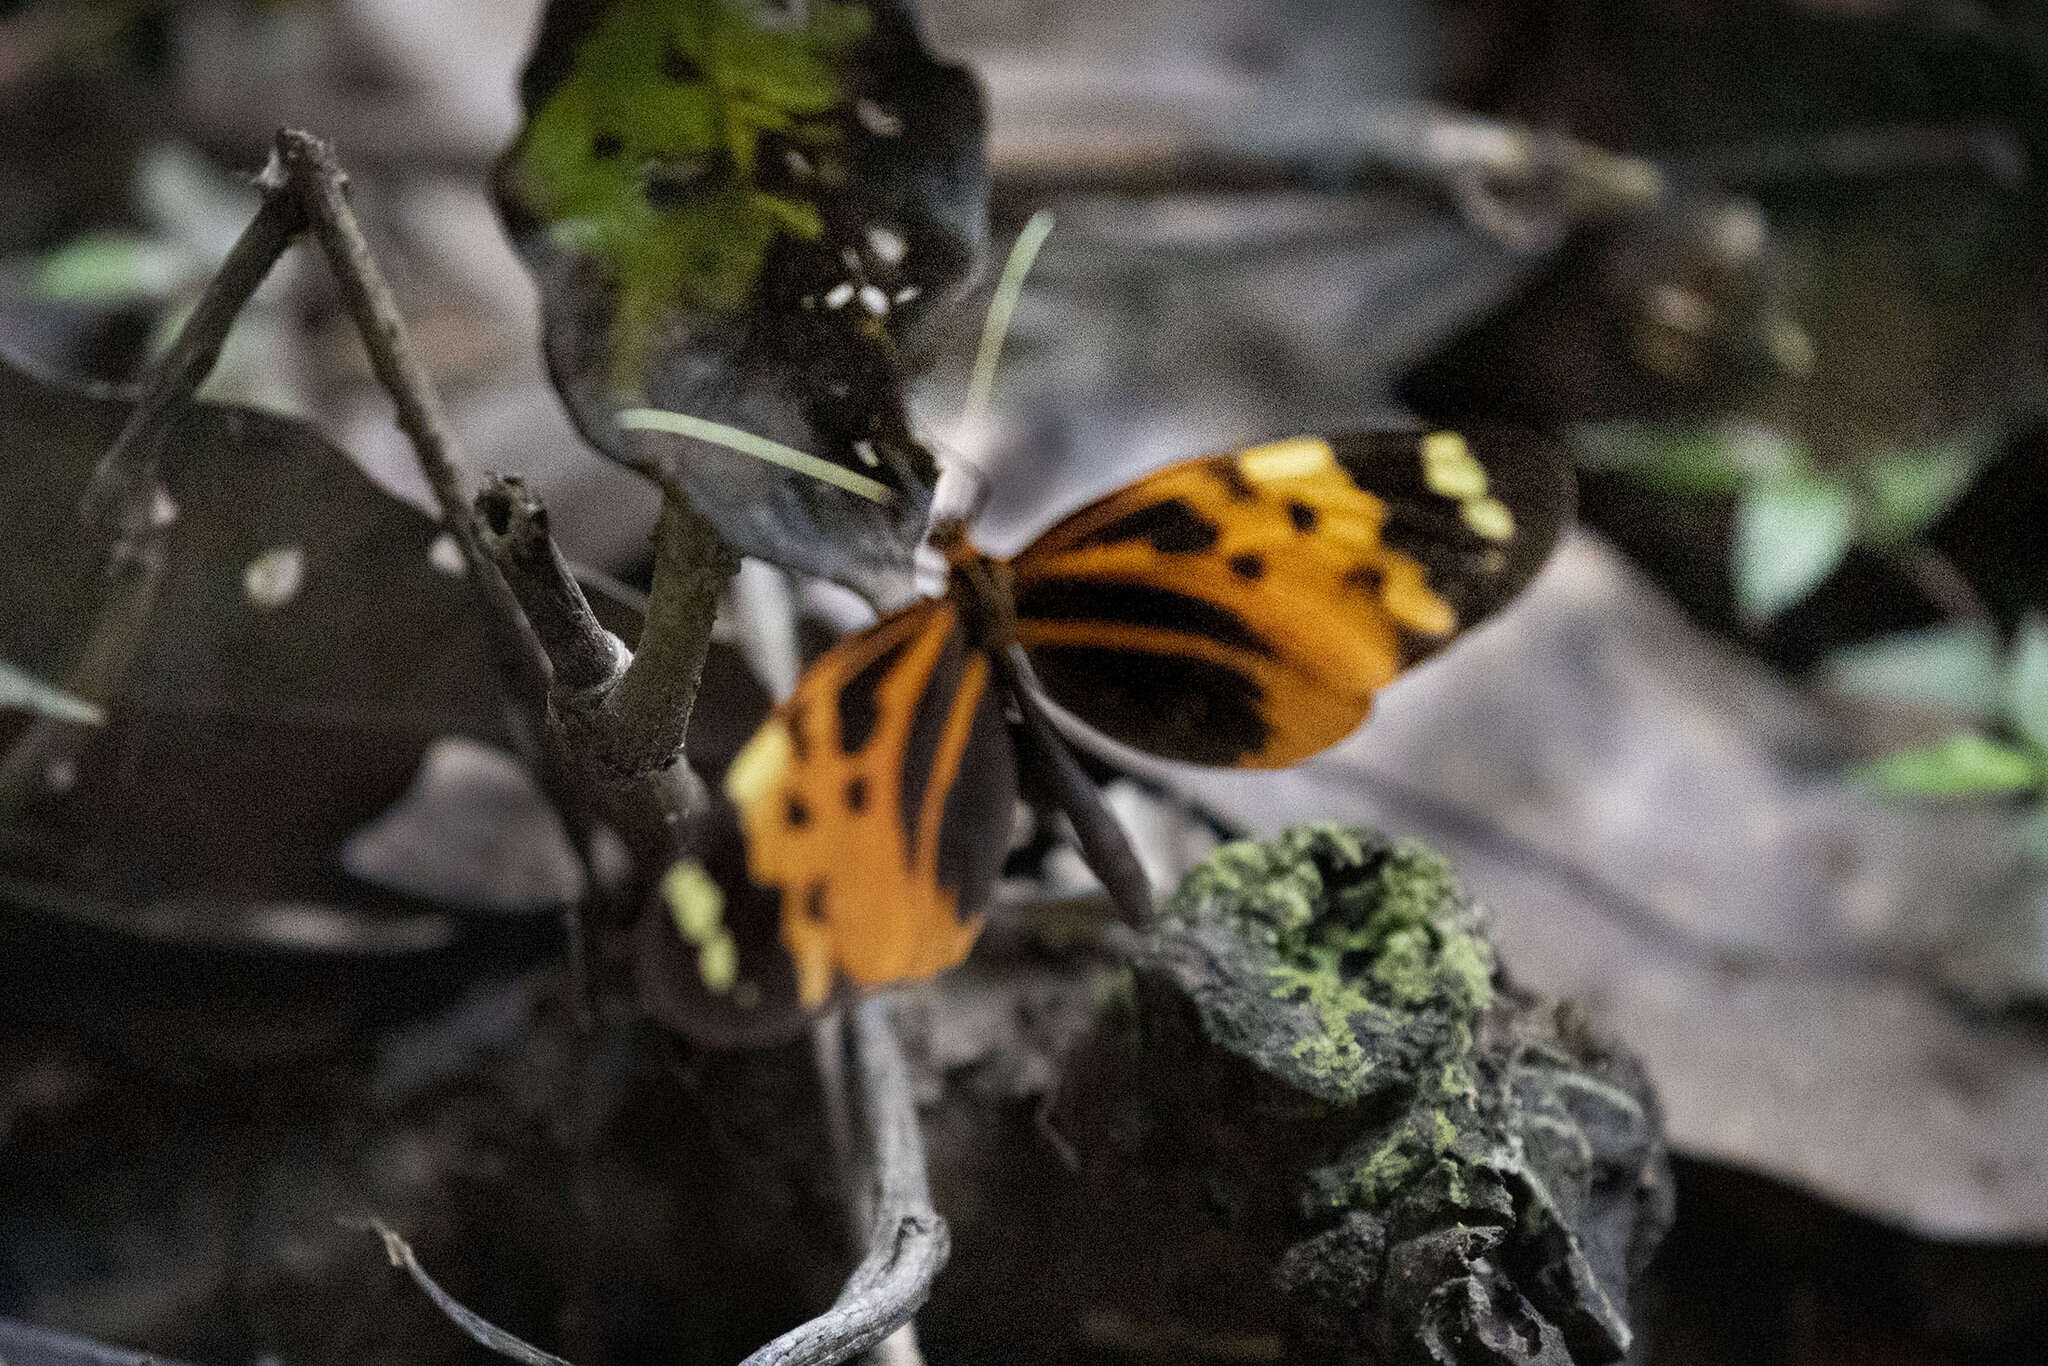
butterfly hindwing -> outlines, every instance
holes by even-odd
[[[1071,712],[1115,738],[1161,756],[1215,765],[1284,767],[1336,743],[1366,719],[1374,693],[1511,596],[1539,567],[1571,509],[1568,466],[1532,437],[1505,433],[1481,446],[1448,432],[1299,438],[1171,465],[1061,520],[1010,563],[1019,638],[1045,690]]]
[[[724,788],[738,812],[750,881],[780,896],[780,934],[806,1007],[824,1004],[841,980],[863,989],[932,975],[963,959],[979,930],[979,913],[999,872],[1016,785],[1016,768],[999,689],[986,654],[970,644],[955,603],[943,599],[920,603],[841,643],[818,660],[732,764]]]

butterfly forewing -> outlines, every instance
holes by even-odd
[[[1044,688],[1063,706],[1113,737],[1162,756],[1216,765],[1284,767],[1337,742],[1363,722],[1376,691],[1494,608],[1532,575],[1570,511],[1568,471],[1549,449],[1524,436],[1483,449],[1452,433],[1403,433],[1289,440],[1168,466],[1060,521],[1010,564],[1020,639]]]
[[[970,644],[955,603],[937,599],[914,606],[839,644],[805,672],[794,694],[763,726],[727,772],[726,792],[738,810],[751,882],[779,893],[781,934],[805,1006],[824,1004],[841,978],[862,989],[934,974],[962,960],[978,932],[980,911],[999,872],[1016,785],[1015,760],[989,658]]]

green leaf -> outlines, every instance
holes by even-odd
[[[103,724],[106,716],[99,706],[71,695],[0,659],[0,709],[26,711],[55,719],[93,725]]]
[[[965,283],[985,245],[987,180],[980,97],[968,71],[940,63],[919,44],[908,0],[811,0],[799,6],[735,0],[550,0],[521,87],[527,123],[494,172],[493,193],[515,245],[540,284],[548,368],[583,433],[605,454],[644,470],[654,461],[737,550],[889,600],[899,596],[925,528],[937,463],[909,424],[903,384],[925,351],[907,345],[915,329]],[[814,470],[615,421],[630,409],[654,409],[737,428],[853,475],[821,483]]]
[[[183,246],[127,233],[108,232],[85,234],[45,255],[32,269],[31,286],[46,298],[77,302],[110,302],[137,299],[159,299],[171,296],[193,280],[201,267]]]
[[[1962,624],[1899,633],[1837,651],[1824,664],[1820,676],[1829,687],[1847,695],[1961,710],[1986,721],[1999,712],[2005,700],[2005,670],[1997,633],[1987,625]]]
[[[1856,777],[1883,795],[1909,797],[1966,797],[2020,792],[2041,784],[2048,776],[2048,766],[2041,752],[2002,744],[1975,733],[1963,733],[1931,746],[1894,753],[1859,769]]]
[[[1722,429],[1705,427],[1659,426],[1631,423],[1584,425],[1573,431],[1573,442],[1578,462],[1588,470],[1620,472],[1638,483],[1678,495],[1733,494],[1748,472],[1741,441]]]
[[[1959,499],[1997,449],[1997,432],[1975,432],[1917,450],[1894,452],[1880,458],[1863,471],[1861,484],[1865,499],[1862,539],[1877,545],[1894,545],[1919,535]]]
[[[1839,565],[1855,533],[1852,496],[1840,480],[1795,466],[1758,478],[1745,489],[1737,506],[1732,554],[1735,593],[1742,611],[1754,618],[1766,618],[1798,602]]]
[[[2022,621],[2015,643],[2007,678],[2006,711],[2018,731],[2034,744],[2048,750],[2048,620],[2038,613],[2031,613]]]

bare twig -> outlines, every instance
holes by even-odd
[[[656,562],[648,609],[635,655],[606,702],[616,743],[611,758],[635,776],[668,768],[680,760],[688,721],[707,652],[718,599],[738,566],[738,556],[693,508],[678,488],[665,487],[661,516],[656,531]]]
[[[631,656],[619,639],[599,623],[581,587],[551,538],[546,509],[517,476],[489,475],[475,505],[484,527],[486,548],[518,600],[552,665],[554,687],[575,691],[613,686]]]
[[[851,1008],[850,1029],[878,1188],[869,1250],[830,1309],[751,1354],[742,1366],[834,1366],[884,1341],[909,1321],[929,1295],[932,1282],[949,1257],[949,1239],[944,1221],[931,1206],[925,1155],[907,1070],[882,1001],[870,998]]]
[[[135,535],[150,541],[165,523],[158,508],[157,460],[165,434],[191,396],[213,370],[234,320],[306,223],[303,211],[284,183],[279,164],[275,160],[258,180],[264,190],[263,202],[207,286],[167,352],[155,366],[149,382],[118,436],[99,461],[80,507],[86,526],[114,540],[115,554],[140,553],[128,540]]]
[[[1956,563],[1937,548],[1923,543],[1910,543],[1893,552],[1892,561],[1914,584],[1924,597],[1950,621],[1988,623],[1994,620],[1992,613]]]
[[[91,631],[63,688],[86,702],[103,707],[117,694],[143,641],[166,564],[169,535],[179,510],[156,476],[158,458],[165,436],[215,365],[233,321],[303,225],[304,216],[273,165],[263,176],[264,200],[179,331],[170,350],[157,365],[126,423],[101,459],[80,504],[86,528],[108,541],[106,591]],[[0,821],[16,815],[52,764],[74,757],[91,733],[90,726],[45,716],[32,721],[0,761]]]
[[[1151,921],[1152,907],[1149,881],[1119,822],[1103,805],[1099,792],[1083,771],[1027,683],[1028,667],[1014,649],[993,657],[1019,707],[1023,723],[1021,760],[1026,776],[1069,818],[1085,859],[1126,921],[1141,929]]]
[[[394,299],[347,199],[347,179],[324,140],[302,131],[284,130],[277,135],[276,153],[284,175],[326,257],[343,301],[363,340],[376,377],[395,402],[398,420],[434,493],[445,526],[461,550],[471,581],[488,605],[487,626],[511,676],[535,685],[546,676],[542,653],[506,583],[493,570],[456,463],[446,417],[432,381],[418,361]]]
[[[588,801],[615,825],[632,855],[636,886],[629,905],[675,855],[683,820],[701,799],[701,783],[684,760],[684,737],[711,636],[719,596],[737,566],[737,556],[690,507],[678,490],[666,489],[658,529],[654,583],[636,650],[619,650],[619,668],[605,682],[583,689],[556,688],[550,696],[551,714],[565,758]],[[550,641],[551,652],[587,652],[587,625],[571,614],[558,627],[573,634]]]
[[[341,1219],[343,1226],[376,1233],[382,1241],[391,1266],[402,1268],[443,1314],[479,1344],[526,1366],[573,1366],[564,1359],[534,1346],[489,1322],[449,1295],[421,1266],[408,1242],[377,1217]]]

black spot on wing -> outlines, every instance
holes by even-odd
[[[1011,810],[1016,794],[1015,756],[1005,720],[1003,692],[991,675],[977,700],[964,750],[942,800],[936,856],[937,880],[957,893],[963,916],[977,912],[986,902],[1006,852]],[[896,784],[905,850],[914,861],[923,853],[916,845],[921,810],[935,776],[934,771],[948,722],[965,702],[962,690],[968,665],[979,654],[956,619],[944,646],[916,702]],[[862,792],[862,801],[872,800],[873,792]]]
[[[866,810],[868,795],[867,779],[863,776],[856,776],[849,781],[845,790],[845,801],[849,811],[858,814]]]
[[[1212,548],[1220,537],[1220,529],[1180,499],[1169,499],[1147,505],[1092,531],[1077,542],[1078,546],[1099,546],[1146,540],[1159,552],[1173,554],[1200,553]]]
[[[1216,766],[1230,766],[1264,748],[1271,730],[1262,714],[1263,688],[1239,670],[1198,658],[1102,647],[1046,646],[1030,650],[1031,663],[1045,689],[1056,701],[1092,726],[1115,739],[1163,757]]]
[[[800,830],[806,828],[810,822],[810,812],[808,807],[798,796],[790,795],[786,801],[785,816],[787,825],[792,829]]]
[[[1343,576],[1343,582],[1346,587],[1377,600],[1382,591],[1384,578],[1382,571],[1375,565],[1360,564],[1347,569]]]
[[[591,145],[591,154],[594,159],[602,161],[619,156],[624,148],[624,142],[620,134],[610,131],[601,131],[594,135]]]
[[[1300,501],[1291,501],[1288,505],[1288,514],[1294,528],[1299,532],[1306,533],[1312,532],[1319,523],[1320,515],[1315,507]]]
[[[1262,556],[1251,552],[1244,552],[1229,558],[1229,567],[1234,574],[1248,582],[1256,582],[1262,578],[1265,572],[1265,562]]]
[[[962,633],[956,629],[951,635],[918,698],[904,750],[898,779],[899,811],[905,848],[915,858],[918,817],[945,722],[961,687],[966,648]]]
[[[879,720],[877,693],[879,687],[909,647],[912,638],[907,636],[885,650],[849,679],[839,692],[836,701],[839,716],[840,746],[843,753],[852,754],[863,748],[871,737]]]
[[[1272,657],[1276,650],[1236,614],[1205,599],[1141,583],[1106,580],[1048,578],[1029,582],[1020,587],[1016,600],[1018,621],[1090,622],[1111,626],[1153,627],[1197,635],[1265,657]]]

